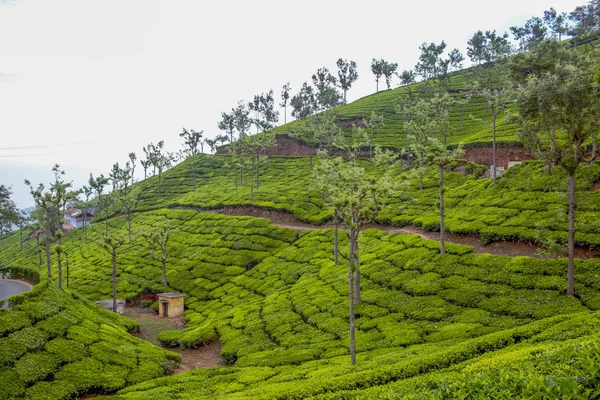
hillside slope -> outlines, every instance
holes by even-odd
[[[166,342],[191,347],[215,340],[223,342],[222,358],[235,367],[193,371],[171,378],[153,381],[124,390],[123,398],[300,398],[336,392],[331,398],[410,393],[417,389],[451,388],[467,380],[466,371],[481,371],[480,380],[502,388],[503,377],[492,371],[492,366],[503,365],[520,387],[528,375],[515,375],[515,367],[523,365],[532,377],[546,372],[558,382],[570,381],[580,393],[595,386],[592,376],[573,382],[571,374],[589,374],[589,364],[599,367],[600,362],[582,350],[599,346],[595,332],[600,306],[599,259],[577,260],[577,299],[564,295],[566,260],[546,260],[475,255],[468,246],[449,245],[445,257],[437,254],[438,244],[412,235],[388,235],[378,230],[365,231],[361,243],[363,302],[357,309],[358,365],[349,366],[348,343],[346,268],[332,264],[332,230],[299,233],[275,227],[265,220],[248,217],[232,217],[196,211],[163,209],[135,214],[133,223],[136,232],[166,225],[174,231],[168,275],[170,288],[187,293],[186,331],[171,334]],[[109,256],[92,240],[86,245],[80,230],[65,237],[65,246],[72,260],[71,287],[92,300],[106,295],[109,288]],[[148,291],[168,290],[160,285],[160,267],[147,257],[149,249],[138,239],[120,253],[118,291],[126,298]],[[31,241],[20,251],[17,239],[0,240],[1,262],[34,265],[38,261]],[[580,361],[560,370],[543,363],[549,358],[575,358]],[[125,219],[121,217],[110,219],[111,233],[125,232]],[[539,384],[556,388],[550,379]],[[103,227],[100,223],[91,230],[100,233]],[[442,379],[448,373],[452,380]]]
[[[484,98],[475,94],[468,88],[474,81],[478,80],[487,82],[491,75],[492,86],[495,82],[496,66],[490,66],[479,70],[479,77],[474,74],[474,67],[452,73],[448,78],[446,86],[448,92],[458,102],[450,109],[449,120],[451,129],[447,139],[450,145],[462,144],[466,146],[492,145],[492,133],[491,126],[492,118]],[[389,90],[384,90],[357,100],[351,103],[334,108],[332,112],[336,114],[339,124],[345,133],[350,134],[353,123],[361,127],[363,119],[369,119],[372,112],[384,117],[384,126],[376,131],[373,141],[374,145],[396,149],[404,149],[407,143],[403,116],[396,112],[396,105],[409,96],[420,97],[425,83],[422,82]],[[520,126],[517,119],[508,119],[502,113],[497,119],[497,141],[502,144],[509,145],[517,145]],[[291,134],[301,121],[296,120],[273,129],[276,134]]]
[[[485,243],[508,240],[543,243],[549,240],[565,245],[567,234],[567,177],[563,170],[556,168],[551,175],[542,162],[527,161],[510,169],[495,187],[489,179],[478,179],[481,168],[469,163],[466,167],[467,175],[452,171],[452,166],[446,171],[446,229],[454,234],[479,236]],[[138,183],[143,197],[138,207],[139,211],[167,208],[186,207],[208,210],[232,206],[255,206],[292,213],[299,220],[319,225],[332,218],[331,211],[325,208],[322,198],[312,187],[309,159],[305,157],[273,157],[261,170],[261,186],[250,193],[251,178],[246,170],[242,187],[234,185],[238,175],[227,164],[227,156],[198,156],[199,171],[198,188],[194,191],[189,162],[182,163],[163,174],[161,190],[157,185],[157,176]],[[396,182],[409,182],[390,202],[390,206],[379,217],[381,222],[398,226],[414,225],[430,231],[439,229],[438,214],[439,188],[436,168],[430,168],[424,176],[424,189],[420,191],[418,180],[414,173],[404,172],[397,175]],[[600,224],[596,217],[600,212],[600,191],[593,188],[600,179],[600,162],[589,165],[582,165],[577,176],[577,193],[578,205],[576,243],[582,247],[600,251]],[[370,167],[365,160],[361,160],[362,166]]]
[[[137,326],[132,321],[101,309],[71,290],[59,290],[47,279],[35,286],[32,292],[10,298],[12,308],[0,310],[0,399],[68,399],[88,393],[111,393],[126,386],[171,373],[181,358],[178,354],[162,350],[127,333]]]

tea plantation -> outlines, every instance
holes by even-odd
[[[133,321],[101,309],[72,290],[60,290],[46,278],[30,292],[10,298],[11,308],[0,312],[0,399],[22,398],[41,399],[61,399],[89,393],[113,392],[126,386],[170,373],[182,357],[178,354],[161,350],[144,341],[129,334],[136,326]],[[30,279],[35,276],[35,270],[27,272]],[[15,269],[12,273],[17,275],[24,270]]]
[[[446,172],[446,229],[452,233],[480,236],[484,243],[506,240],[516,240],[535,243],[551,240],[564,245],[567,239],[568,176],[558,167],[550,175],[541,161],[527,161],[509,169],[496,186],[487,179],[477,179],[482,169],[475,164],[463,162],[470,175],[451,171]],[[194,192],[189,163],[182,163],[165,173],[160,193],[155,176],[140,183],[143,194],[138,210],[148,210],[163,207],[192,207],[207,210],[238,205],[250,205],[292,213],[297,219],[314,224],[322,224],[331,218],[332,213],[323,207],[323,200],[310,186],[310,166],[307,158],[295,157],[273,157],[261,171],[261,187],[251,196],[249,185],[250,176],[245,177],[244,186],[238,187],[238,196],[234,185],[235,171],[227,166],[227,156],[199,156],[199,189]],[[437,171],[432,167],[424,177],[424,190],[419,190],[418,178],[408,171],[397,176],[397,182],[411,182],[379,217],[381,222],[398,226],[413,225],[430,231],[439,230],[438,204],[439,194]],[[600,178],[600,162],[581,167],[577,175],[578,203],[576,243],[581,247],[600,250],[600,222],[596,217],[600,211],[600,191],[589,191]]]
[[[449,116],[450,130],[447,140],[448,145],[456,145],[460,143],[466,146],[476,146],[484,144],[491,144],[492,140],[491,122],[492,118],[487,106],[486,100],[469,88],[475,80],[488,82],[489,78],[493,88],[497,80],[496,66],[490,66],[481,70],[472,68],[455,72],[449,76],[445,87],[457,103],[450,110]],[[372,112],[383,116],[385,125],[377,130],[373,139],[374,145],[395,149],[403,149],[407,143],[402,113],[396,113],[396,105],[411,96],[417,98],[422,95],[422,90],[426,84],[421,82],[407,86],[379,92],[335,108],[334,111],[346,134],[350,134],[352,124],[360,124],[364,118],[369,119]],[[497,142],[506,145],[511,145],[518,142],[519,122],[515,119],[511,119],[502,114],[497,119]],[[293,134],[294,130],[300,122],[294,121],[273,130],[278,134]]]
[[[361,303],[356,306],[357,365],[349,363],[348,232],[340,233],[340,266],[333,263],[333,229],[317,229],[333,218],[320,195],[312,189],[309,157],[272,157],[260,167],[260,187],[250,190],[254,178],[246,168],[241,181],[228,156],[199,156],[133,185],[141,197],[131,217],[132,237],[117,252],[117,297],[131,301],[146,293],[176,291],[185,293],[185,329],[160,333],[161,349],[130,335],[136,323],[98,308],[91,301],[112,297],[111,256],[100,244],[107,220],[110,236],[127,238],[127,219],[116,201],[106,220],[98,213],[86,234],[79,228],[62,237],[65,289],[57,289],[57,254],[52,254],[53,279],[39,277],[45,274],[33,237],[21,243],[18,231],[0,238],[0,270],[38,283],[33,291],[10,299],[11,308],[0,311],[0,399],[70,399],[89,394],[109,394],[115,399],[292,399],[299,398],[340,399],[401,398],[419,399],[490,398],[588,399],[600,397],[600,257],[575,260],[575,297],[567,296],[567,259],[506,257],[475,253],[472,247],[448,243],[444,256],[439,254],[439,243],[414,235],[386,233],[377,229],[365,229],[360,238]],[[486,168],[461,159],[445,170],[446,229],[453,234],[476,236],[485,244],[504,240],[564,246],[567,240],[567,177],[561,169],[550,170],[540,161],[527,161],[508,170],[495,184],[481,177]],[[439,193],[437,169],[425,170],[422,189],[413,170],[400,172],[393,178],[399,189],[377,220],[382,224],[439,230]],[[576,245],[599,253],[600,244],[600,162],[580,167],[577,178]],[[375,111],[385,116],[387,126],[375,135],[375,144],[398,148],[405,145],[400,116],[393,111],[398,98],[407,95],[408,87],[372,95],[338,109],[341,120],[351,123]],[[489,143],[489,130],[478,118],[487,119],[483,98],[473,97],[452,112],[449,144]],[[193,370],[170,377],[181,357],[166,348],[196,348],[216,341],[221,342],[223,367]],[[223,215],[219,210],[239,206],[285,212],[315,228],[305,231],[282,228],[261,217]],[[153,258],[145,234],[161,229],[170,231],[167,287],[163,286],[161,264]],[[519,125],[501,118],[498,136],[501,142],[516,142]],[[450,78],[450,88],[458,93],[467,86],[462,74]],[[289,134],[293,122],[275,131]],[[417,96],[419,84],[410,88]],[[357,163],[371,169],[365,160]]]
[[[414,398],[515,397],[545,391],[549,397],[589,398],[598,388],[598,324],[600,305],[600,259],[576,260],[576,299],[565,295],[567,262],[563,259],[512,258],[473,254],[472,247],[448,244],[446,256],[438,255],[439,243],[410,235],[389,235],[375,229],[365,231],[361,240],[362,301],[357,310],[357,364],[351,367],[348,356],[347,273],[344,263],[336,267],[332,261],[333,233],[330,229],[301,232],[276,227],[267,220],[249,217],[235,217],[190,210],[154,208],[146,201],[146,211],[133,214],[133,227],[136,234],[164,225],[172,231],[168,269],[169,288],[162,287],[160,265],[149,257],[149,247],[138,235],[118,252],[118,297],[131,299],[142,293],[174,290],[186,293],[186,330],[163,333],[159,338],[165,346],[196,347],[218,339],[223,345],[221,356],[230,367],[194,371],[156,380],[177,358],[129,336],[114,317],[85,301],[110,297],[110,255],[97,244],[104,224],[92,224],[87,244],[80,229],[68,234],[63,243],[70,260],[70,288],[62,292],[46,280],[23,298],[40,296],[55,308],[44,313],[46,321],[73,308],[67,323],[49,333],[31,310],[31,329],[24,318],[10,318],[15,313],[28,313],[22,305],[0,314],[9,319],[1,339],[7,344],[4,371],[16,386],[3,396],[38,398],[40,389],[52,391],[52,398],[71,398],[75,393],[112,392],[126,385],[147,381],[118,392],[118,398],[132,399],[215,398],[376,398],[399,397]],[[227,196],[228,169],[214,165],[222,160],[205,158],[214,168],[205,170],[205,185],[185,195],[167,189],[186,185],[186,162],[165,174],[163,202],[201,207],[251,203],[245,187],[238,198]],[[307,159],[273,159],[254,200],[280,190],[281,208],[286,210],[286,196],[310,199],[307,215],[329,216],[310,189],[294,194],[298,179],[306,181]],[[18,233],[0,240],[0,263],[36,272],[38,259],[33,240],[25,242],[21,250]],[[536,163],[527,163],[502,180],[505,192],[534,191],[536,180],[551,179],[561,184],[563,177],[557,174],[547,179]],[[501,189],[489,188],[489,182],[450,172],[452,190],[472,192],[468,185],[492,194]],[[76,359],[49,356],[51,340],[79,341]],[[16,349],[9,343],[15,334],[30,329],[36,334],[31,348]],[[125,216],[109,219],[111,234],[126,233]],[[25,366],[32,356],[43,358],[30,373]],[[102,372],[86,378],[86,367]],[[290,175],[287,185],[274,176]],[[157,189],[145,182],[147,196]],[[348,245],[342,235],[342,259]],[[214,198],[211,204],[191,200]],[[408,190],[419,201],[419,190]],[[534,176],[530,183],[523,182],[525,176]],[[111,350],[98,351],[104,345]]]

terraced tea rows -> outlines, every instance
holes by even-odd
[[[239,369],[200,373],[205,388],[196,392],[194,372],[185,381],[191,399],[209,392],[226,396],[247,389],[252,397],[262,390],[283,398],[289,396],[292,387],[302,386],[298,393],[312,394],[371,386],[371,379],[407,357],[409,366],[424,357],[439,361],[435,354],[443,354],[453,360],[468,360],[487,351],[503,348],[533,328],[527,339],[574,313],[591,317],[591,311],[600,309],[598,259],[577,260],[577,299],[563,295],[566,285],[566,260],[545,260],[474,255],[468,246],[449,245],[445,256],[437,255],[438,244],[412,235],[389,235],[377,230],[366,230],[361,241],[362,303],[357,310],[359,366],[370,378],[360,385],[362,373],[347,365],[348,340],[346,272],[343,266],[335,267],[332,260],[332,230],[299,233],[274,227],[265,220],[246,217],[231,217],[188,210],[159,210],[134,215],[134,225],[136,232],[159,226],[170,226],[174,231],[168,275],[170,288],[187,293],[186,331],[163,334],[160,339],[166,344],[192,347],[217,339],[223,343],[222,358]],[[68,236],[64,243],[71,260],[71,286],[93,300],[109,294],[109,255],[93,243],[85,244],[80,231]],[[161,291],[160,267],[146,257],[150,249],[139,238],[119,255],[119,291],[125,297],[132,297],[146,290]],[[2,241],[1,254],[19,254],[17,235]],[[13,261],[31,265],[37,262],[31,243],[26,243],[23,257]],[[111,231],[124,233],[125,221],[121,216],[110,221]],[[205,383],[205,377],[214,374],[227,379],[228,385]],[[331,387],[314,383],[322,376],[338,376]],[[483,349],[467,356],[463,353],[470,343],[480,343]],[[411,376],[401,374],[379,380],[384,383]],[[175,397],[170,386],[159,391]]]
[[[26,397],[30,399],[66,399],[87,393],[112,392],[127,386],[170,373],[182,357],[178,354],[161,350],[142,340],[131,336],[128,332],[136,327],[135,322],[100,309],[74,292],[58,290],[50,281],[44,280],[31,292],[10,298],[12,309],[0,311],[0,399],[12,399]]]
[[[472,175],[464,176],[457,172],[446,171],[446,230],[455,234],[480,236],[484,243],[507,240],[543,243],[550,241],[565,245],[567,235],[567,176],[557,167],[550,176],[541,162],[527,161],[508,170],[495,187],[489,179],[478,179]],[[299,219],[314,224],[321,224],[331,218],[332,212],[324,208],[322,199],[310,186],[309,160],[305,158],[273,158],[262,172],[261,185],[251,197],[248,179],[237,191],[234,184],[234,171],[226,166],[227,156],[201,157],[202,173],[198,190],[194,191],[188,163],[183,163],[164,174],[162,194],[158,195],[155,177],[141,183],[144,200],[140,203],[139,210],[147,210],[159,207],[176,207],[180,205],[205,209],[212,209],[235,205],[250,205],[289,212]],[[435,169],[429,169],[424,177],[424,190],[419,190],[418,178],[408,172],[398,175],[397,182],[409,181],[409,185],[401,195],[390,201],[390,206],[379,215],[380,222],[399,226],[414,225],[430,231],[439,230],[438,204],[439,200],[438,181]],[[578,206],[576,242],[578,246],[598,251],[600,247],[600,225],[594,216],[600,211],[600,191],[589,191],[600,178],[600,162],[592,165],[583,166],[577,176],[577,196]],[[182,187],[190,191],[181,195]],[[364,160],[363,165],[368,168],[368,163]]]

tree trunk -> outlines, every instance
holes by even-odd
[[[376,79],[376,91],[378,94],[378,79]]]
[[[162,263],[163,269],[163,284],[164,286],[168,286],[167,277],[166,262],[163,257]]]
[[[58,277],[58,285],[59,289],[62,288],[63,279],[62,264],[62,258],[61,254],[62,248],[62,240],[59,236],[58,245],[59,250],[57,253],[57,257]]]
[[[497,181],[496,172],[496,121],[497,115],[494,110],[492,125],[493,133],[493,147],[492,145],[493,160],[492,171],[493,183],[495,186]]]
[[[46,233],[45,244],[46,259],[47,265],[47,272],[48,278],[52,278],[51,261],[50,242],[50,240],[48,236],[48,233]]]
[[[410,141],[410,137],[411,136],[407,135],[407,167],[410,168],[411,166],[411,156]]]
[[[350,249],[351,252],[350,257],[348,274],[349,296],[349,317],[350,339],[350,347],[351,363],[353,366],[356,362],[355,330],[354,302],[353,283],[354,282],[353,275],[353,261],[352,246]]]
[[[69,273],[70,265],[69,260],[67,255],[66,257],[66,285],[68,289],[69,287]]]
[[[105,235],[108,236],[108,209],[107,212],[105,214]]]
[[[574,227],[575,219],[575,173],[574,171],[569,174],[569,204],[568,227],[568,285],[567,292],[569,296],[574,296],[574,277],[575,273],[574,258],[574,247],[575,225]]]
[[[57,255],[58,277],[58,286],[60,290],[62,287],[63,276],[62,271],[62,265],[61,256],[59,252]]]
[[[133,241],[132,240],[131,225],[131,212],[130,210],[127,214],[128,230],[129,242]]]
[[[347,103],[347,89],[344,89],[344,105],[348,104]]]
[[[339,242],[338,237],[339,222],[337,216],[338,215],[334,215],[334,264],[336,267],[339,263],[339,250],[338,246]]]
[[[113,312],[117,313],[117,299],[116,278],[117,269],[116,265],[117,261],[116,251],[114,248],[112,251],[112,286]]]
[[[284,106],[284,125],[287,124],[287,106]]]
[[[194,181],[194,191],[196,191],[197,187],[197,176],[196,169],[197,168],[193,167],[193,172],[192,170]],[[197,161],[193,161],[193,166],[194,164]]]
[[[257,176],[256,181],[256,187],[257,191],[259,189],[260,179],[260,168],[259,170],[260,164],[259,166],[260,159],[258,154],[256,157],[256,172]]]
[[[440,220],[440,254],[445,254],[445,243],[444,210],[444,198],[443,175],[443,167],[441,164],[439,167],[439,182],[440,204],[439,210]]]
[[[423,165],[421,165],[421,168],[419,170],[419,178],[420,190],[423,190]]]
[[[355,284],[355,304],[361,304],[361,297],[360,274],[360,267],[358,255],[358,235],[354,240],[353,247],[354,248],[353,253],[354,260],[353,262],[354,266]]]
[[[240,186],[243,186],[243,157],[241,157],[240,160]]]
[[[254,200],[254,185],[252,173],[253,170],[251,166],[250,169],[250,192],[251,202],[255,201]]]
[[[42,258],[42,254],[39,237],[39,232],[36,236],[36,243],[38,251],[38,256],[39,260],[38,263],[38,267],[40,270],[43,263]]]

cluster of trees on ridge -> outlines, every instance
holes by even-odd
[[[329,111],[340,98],[335,79],[326,69],[320,69],[313,77],[319,100],[306,116],[311,116],[294,131],[294,136],[319,148],[319,161],[313,172],[313,185],[333,212],[335,225],[343,224],[350,230],[350,254],[348,279],[350,306],[351,354],[354,363],[354,304],[360,303],[360,278],[358,239],[363,226],[376,218],[390,196],[396,196],[401,189],[392,179],[396,167],[414,167],[421,178],[427,166],[437,166],[439,173],[440,253],[444,255],[444,168],[460,156],[461,148],[447,146],[449,109],[459,101],[451,96],[445,83],[447,67],[463,61],[454,50],[446,60],[442,56],[446,46],[442,43],[421,46],[422,54],[416,69],[426,80],[416,95],[400,100],[396,106],[397,113],[402,115],[409,143],[403,155],[372,149],[372,137],[385,121],[374,113],[359,126],[354,126],[351,138],[345,137],[336,123],[335,113]],[[494,185],[496,181],[495,140],[497,116],[516,109],[522,124],[522,142],[553,166],[564,168],[569,175],[568,295],[574,296],[575,173],[581,164],[595,160],[600,117],[600,59],[594,50],[584,53],[552,38],[548,40],[542,25],[534,18],[521,28],[510,29],[519,38],[523,52],[508,60],[507,35],[497,36],[494,32],[476,33],[470,43],[470,59],[496,63],[494,74],[482,75],[482,68],[475,68],[475,78],[467,96],[483,96],[492,120],[494,159],[491,171]],[[101,239],[113,262],[113,298],[116,302],[116,274],[118,249],[129,241],[125,237],[108,235],[109,211],[119,206],[127,217],[130,242],[131,238],[131,215],[142,195],[134,183],[136,153],[130,153],[124,168],[115,163],[108,176],[90,177],[88,185],[77,191],[63,178],[65,174],[57,164],[54,168],[55,180],[47,189],[42,183],[35,187],[26,180],[36,204],[37,231],[43,234],[49,278],[52,278],[50,257],[52,241],[57,241],[58,285],[62,288],[62,256],[68,257],[61,245],[63,232],[59,211],[82,194],[87,200],[79,202],[85,211],[92,201],[105,213],[106,233]],[[247,165],[258,190],[260,181],[260,167],[275,142],[273,134],[268,132],[278,121],[279,114],[274,108],[273,91],[256,96],[252,103],[241,102],[229,113],[223,113],[219,127],[227,134],[220,136],[218,143],[229,143],[230,167],[239,172],[235,174],[236,187],[243,184],[243,168]],[[202,140],[203,132],[183,129],[184,149],[177,154],[166,152],[163,141],[143,147],[146,159],[140,161],[146,178],[150,170],[158,176],[158,190],[160,194],[162,173],[180,159],[190,158],[195,186],[197,157],[206,142],[214,150],[217,142]],[[154,258],[162,263],[165,286],[169,234],[166,228],[156,234],[146,235]],[[22,218],[10,198],[10,190],[2,186],[0,192],[1,219],[23,226]],[[368,172],[356,162],[362,150],[367,147],[374,172]],[[583,40],[592,36],[593,29],[585,30],[581,22],[573,30],[585,47],[594,43]],[[595,15],[594,30],[598,27],[598,5],[596,0],[581,8],[578,13]],[[348,74],[353,70],[354,78],[345,80],[347,91],[357,76],[351,62],[341,60]],[[556,28],[560,16],[550,10],[543,22],[554,21]],[[333,150],[341,151],[346,158],[331,157]],[[552,30],[559,37],[568,31],[557,28]],[[249,135],[252,125],[256,127],[257,135]],[[339,260],[336,239],[334,259]],[[394,66],[382,61],[387,71]],[[160,249],[159,256],[154,255],[156,246]],[[111,184],[112,192],[104,192]]]

